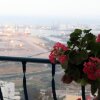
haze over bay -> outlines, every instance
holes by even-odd
[[[67,17],[53,16],[52,17],[50,16],[46,17],[48,16],[41,17],[37,16],[27,16],[29,15],[25,16],[19,16],[21,15],[17,16],[11,15],[13,16],[6,15],[8,16],[0,16],[0,24],[11,24],[9,25],[14,24],[12,25],[16,24],[19,25],[19,24],[30,25],[51,25],[66,24],[83,24],[92,25],[90,24],[99,25],[100,23],[100,18],[90,18],[86,17],[88,18],[84,17],[86,18],[71,17]]]

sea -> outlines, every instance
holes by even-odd
[[[70,34],[74,31],[74,29],[70,30],[49,30],[37,29],[33,29],[31,32],[31,36],[36,36],[40,38],[44,38],[51,41],[57,42],[66,43],[66,42],[69,38]],[[90,32],[97,36],[100,32],[100,30],[93,30]]]

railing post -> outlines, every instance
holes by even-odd
[[[82,100],[86,100],[85,95],[85,86],[81,86],[82,94]]]
[[[53,99],[56,100],[57,100],[55,87],[55,82],[54,78],[55,74],[55,64],[52,64],[52,87]]]
[[[25,76],[26,70],[26,62],[24,61],[22,62],[23,74],[23,86],[24,92],[25,100],[29,100],[28,99],[27,87],[26,82],[26,74]]]
[[[1,87],[0,88],[0,100],[3,100],[3,97]]]

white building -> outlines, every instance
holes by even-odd
[[[16,95],[15,88],[15,84],[12,82],[8,82],[0,81],[0,85],[3,96],[3,99],[6,100],[20,100],[20,96],[18,95]]]

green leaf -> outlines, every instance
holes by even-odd
[[[67,69],[68,67],[68,62],[67,61],[63,64],[61,64],[61,66],[63,69]]]
[[[69,61],[73,64],[79,65],[80,64],[85,60],[87,60],[88,56],[88,55],[86,51],[76,51],[78,52],[72,51],[69,55]]]
[[[73,78],[74,81],[76,81],[80,79],[80,72],[78,68],[76,66],[72,65],[73,66],[69,65],[68,66],[68,67],[65,72],[66,73]]]
[[[85,35],[86,40],[89,41],[95,41],[96,37],[96,36],[91,33],[89,33]]]
[[[82,30],[80,29],[75,29],[73,33],[70,34],[71,37],[76,36],[78,36],[82,34]]]
[[[67,42],[69,48],[70,47],[72,46],[72,42],[70,41]]]
[[[70,34],[70,41],[74,44],[80,37],[82,33],[82,30],[80,29],[75,29],[73,33]]]
[[[75,42],[81,37],[75,36],[71,36],[70,40],[74,45],[74,41]]]
[[[86,29],[82,31],[85,33],[89,33],[92,29],[88,29],[87,31]]]

